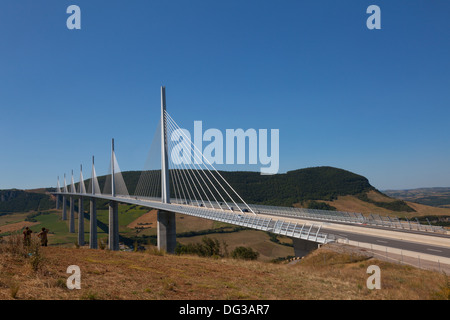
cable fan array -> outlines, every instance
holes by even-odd
[[[170,167],[171,194],[176,198],[170,201],[182,204],[187,204],[224,210],[253,212],[252,210],[239,195],[215,168],[192,141],[184,129],[180,128],[173,118],[165,111],[165,117],[167,137],[167,141],[169,153]]]
[[[164,117],[169,167],[170,203],[174,204],[185,205],[241,212],[254,212],[223,177],[190,139],[190,135],[186,129],[182,129],[166,111]],[[133,197],[140,200],[161,201],[161,126],[162,118],[158,124],[144,168],[136,185]],[[73,171],[70,187],[70,193],[112,195],[112,168],[114,168],[114,196],[130,198],[130,196],[121,171],[113,148],[108,174],[105,178],[102,192],[101,190],[93,162],[91,178],[86,191],[82,171],[80,173],[80,183],[77,191],[73,177]],[[64,191],[67,192],[67,185],[64,176]],[[60,188],[58,178],[58,190]]]

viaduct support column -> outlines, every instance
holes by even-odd
[[[67,201],[66,196],[62,196],[62,220],[67,220]]]
[[[85,243],[84,238],[84,216],[83,201],[83,197],[79,197],[78,205],[79,209],[78,218],[78,243],[80,246],[84,246]]]
[[[56,195],[56,209],[59,210],[60,204],[60,195]]]
[[[75,233],[75,227],[74,204],[74,200],[73,196],[70,196],[70,207],[69,224],[69,232],[71,233]]]
[[[95,198],[91,198],[90,203],[90,230],[89,247],[92,249],[96,249],[98,248],[97,243],[97,221],[96,204],[96,200]]]
[[[305,256],[312,251],[318,248],[319,244],[315,242],[307,240],[296,238],[291,238],[293,239],[294,253],[296,257],[300,257],[300,258]]]
[[[118,202],[114,201],[110,201],[109,204],[109,240],[108,242],[109,246],[109,250],[113,250],[115,251],[119,250],[119,236],[118,209]]]
[[[158,249],[164,251],[168,253],[175,253],[176,241],[176,232],[175,213],[161,210],[158,210],[157,215],[157,243]]]

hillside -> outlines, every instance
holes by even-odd
[[[0,244],[0,300],[10,299],[69,300],[227,300],[344,300],[351,299],[366,300],[383,299],[396,300],[449,299],[449,278],[443,274],[377,260],[366,255],[353,252],[338,252],[330,245],[319,249],[295,264],[279,264],[239,260],[228,258],[205,258],[187,255],[165,255],[153,250],[145,253],[137,252],[115,252],[104,250],[75,249],[56,247],[40,248],[30,256],[22,253],[23,247],[19,244]],[[377,265],[382,269],[381,290],[369,290],[366,286],[368,265]],[[69,265],[78,265],[81,271],[81,290],[67,290],[66,281],[69,276],[66,272]]]
[[[19,212],[37,211],[42,210],[47,210],[54,207],[56,203],[52,199],[50,195],[44,193],[32,192],[25,191],[23,190],[11,189],[9,190],[0,190],[0,214]]]
[[[401,200],[393,199],[376,201],[364,195],[368,192],[376,190],[365,177],[342,169],[323,166],[325,167],[314,167],[295,170],[282,174],[268,175],[262,175],[258,172],[238,171],[219,171],[224,178],[247,203],[282,206],[292,206],[299,204],[309,208],[334,210],[332,206],[325,205],[324,201],[336,200],[339,196],[354,195],[362,200],[393,211],[408,211],[413,212],[414,210]],[[127,171],[122,174],[130,194],[134,193],[142,171]],[[102,176],[98,179],[101,189],[105,183],[106,176]],[[90,178],[84,183],[89,186]],[[172,189],[171,197],[175,196]]]

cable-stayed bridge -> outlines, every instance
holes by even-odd
[[[392,237],[401,239],[406,234],[412,234],[416,237],[440,236],[436,243],[446,242],[448,246],[448,238],[443,228],[408,220],[404,221],[394,218],[343,212],[257,205],[247,204],[191,140],[189,134],[179,126],[166,110],[165,88],[161,86],[161,119],[157,128],[145,167],[131,196],[122,175],[115,153],[114,139],[112,140],[110,165],[102,191],[98,181],[93,156],[90,182],[86,189],[81,166],[79,182],[75,183],[73,171],[68,185],[65,174],[62,188],[58,178],[56,190],[57,208],[62,197],[62,220],[69,220],[69,232],[75,233],[74,202],[78,197],[79,218],[78,223],[78,243],[84,246],[84,221],[83,200],[87,197],[90,201],[90,248],[97,248],[97,233],[96,199],[109,200],[109,225],[108,246],[110,250],[119,250],[118,202],[158,209],[157,226],[158,248],[170,252],[174,252],[176,243],[175,213],[184,214],[265,231],[290,237],[294,240],[295,255],[300,256],[321,244],[337,241],[341,238],[348,238],[349,234],[342,236],[342,230],[351,226],[353,234],[368,234],[380,231],[393,233]],[[447,247],[444,255],[450,257],[450,251]],[[67,200],[69,200],[69,218],[67,214]]]

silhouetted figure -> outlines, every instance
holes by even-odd
[[[40,237],[41,242],[41,246],[47,246],[48,242],[48,238],[47,235],[49,231],[49,230],[44,227],[43,227],[41,232],[38,235],[39,239]]]
[[[27,226],[23,232],[24,238],[24,246],[30,246],[31,244],[31,235],[33,231],[28,227]]]

